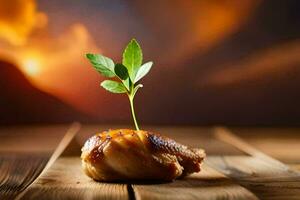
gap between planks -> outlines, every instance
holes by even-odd
[[[28,188],[35,183],[36,180],[52,166],[52,165],[63,152],[75,136],[80,129],[81,125],[81,124],[77,122],[73,122],[70,127],[62,139],[53,153],[50,158],[43,170],[41,172],[32,183],[27,186],[21,193],[17,195],[16,200],[17,200],[21,199],[23,195],[27,192]]]
[[[214,130],[214,134],[216,138],[231,145],[232,145],[242,151],[254,157],[265,160],[266,161],[284,169],[288,170],[289,168],[288,166],[275,159],[259,150],[247,143],[242,139],[234,134],[228,129],[224,127],[215,127]]]
[[[231,178],[257,195],[260,199],[276,199],[280,200],[291,199],[300,199],[300,173],[277,160],[253,147],[224,127],[216,127],[214,130],[215,137],[222,141],[226,142],[232,145],[250,155],[250,157],[232,156],[222,156],[218,158],[210,158],[206,161],[209,165]]]

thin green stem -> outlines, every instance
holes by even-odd
[[[133,96],[132,95],[128,95],[130,103],[131,111],[135,126],[136,130],[140,130],[137,122],[134,109],[134,105]]]

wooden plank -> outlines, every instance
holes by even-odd
[[[81,161],[78,156],[74,157],[62,157],[55,161],[55,163],[44,173],[37,179],[33,185],[28,188],[28,190],[21,199],[86,199],[107,199],[105,200],[114,199],[128,199],[128,194],[126,185],[124,184],[102,183],[94,181],[88,177],[82,172],[81,165]]]
[[[183,199],[190,200],[201,199],[205,200],[207,199],[211,200],[218,199],[231,199],[241,200],[245,199],[249,200],[254,199],[258,199],[255,195],[246,189],[239,185],[235,183],[227,177],[216,171],[205,164],[204,163],[203,170],[199,173],[197,173],[180,180],[175,181],[170,183],[156,184],[134,184],[133,189],[135,194],[135,198],[141,200],[153,199],[154,200],[177,200]]]
[[[58,159],[56,159],[52,165],[38,177],[30,187],[28,187],[26,191],[17,198],[20,199],[109,199],[129,199],[129,195],[127,189],[127,185],[125,184],[103,183],[94,181],[84,174],[81,167],[80,151],[81,145],[77,143],[77,138],[73,138],[73,141],[68,142],[68,146],[63,152]]]
[[[78,132],[80,130],[81,126],[79,123],[75,122],[76,123],[73,123],[65,135],[62,139],[53,153],[50,158],[46,166],[43,171],[44,172],[48,171],[47,170],[56,160],[65,150],[71,142],[75,137],[75,136]]]
[[[260,198],[265,199],[300,199],[300,173],[297,171],[292,169],[288,166],[262,152],[248,144],[240,138],[231,133],[228,129],[222,128],[216,128],[216,137],[235,146],[250,155],[249,157],[233,156],[226,156],[214,158],[212,157],[208,158],[207,162],[211,166],[225,174],[253,192]]]
[[[23,126],[1,127],[0,130],[0,153],[19,153],[23,154],[36,153],[40,153],[52,155],[53,152],[56,148],[58,144],[61,140],[70,127],[70,124],[65,124],[61,125],[55,125],[39,126],[41,125],[35,126]]]
[[[46,165],[47,161],[48,161],[49,157],[48,155],[32,154],[1,154],[0,157],[0,199],[14,199],[17,195],[19,193],[31,184],[33,181],[41,172]]]
[[[292,169],[300,171],[300,164],[291,164],[289,165]]]
[[[239,184],[250,190],[260,198],[263,199],[276,199],[280,200],[293,199],[300,199],[300,177],[299,173],[291,169],[287,170],[278,165],[274,165],[274,163],[260,159],[255,157],[235,156],[225,156],[223,157],[209,157],[207,160],[208,165],[214,168],[223,173],[234,180]]]
[[[258,198],[246,189],[233,182],[233,181],[216,171],[205,165],[204,167],[204,171],[185,178],[181,180],[177,180],[171,183],[156,183],[134,184],[132,191],[129,186],[129,195],[137,199],[217,199],[221,198],[228,199],[256,199]],[[148,127],[145,129],[154,131],[170,137],[184,144],[194,147],[200,147],[213,154],[232,155],[245,155],[243,152],[232,146],[220,141],[217,141],[213,136],[213,134],[209,128],[190,127]],[[96,126],[84,126],[83,129],[79,135],[79,143],[82,144],[89,137],[97,132],[103,131],[108,128]],[[220,148],[215,148],[217,146]]]
[[[17,127],[1,128],[0,131],[0,199],[13,199],[22,191],[31,184],[42,171],[47,164],[50,157],[60,140],[69,126],[63,125],[61,126],[46,126],[42,127],[30,126]]]
[[[288,170],[289,168],[288,166],[275,159],[259,150],[247,143],[239,137],[235,135],[228,129],[224,127],[217,127],[213,130],[215,130],[215,134],[216,138],[220,140],[228,143],[247,153],[247,154],[259,159],[262,159],[269,162],[278,167],[283,169]]]
[[[173,138],[178,141],[193,147],[201,147],[208,148],[209,152],[203,171],[180,180],[169,183],[134,183],[133,185],[127,184],[102,183],[93,181],[84,174],[81,169],[80,152],[80,148],[85,140],[90,136],[100,131],[105,130],[105,128],[97,126],[86,126],[80,133],[78,138],[79,144],[72,140],[62,154],[56,154],[59,158],[54,160],[53,164],[45,171],[40,176],[20,197],[20,199],[135,199],[225,199],[256,199],[260,198],[265,199],[297,199],[299,190],[297,175],[293,171],[283,164],[250,146],[238,139],[232,139],[230,134],[219,134],[227,137],[220,137],[216,134],[220,141],[215,142],[214,132],[199,128],[155,127],[146,129],[156,131]],[[209,153],[215,154],[219,154],[224,156],[213,156]],[[255,157],[244,156],[248,154]],[[220,171],[214,170],[212,167]]]
[[[278,127],[274,128],[270,127],[263,127],[259,128],[255,127],[234,127],[229,129],[248,143],[261,151],[286,164],[300,164],[300,128],[295,128],[284,127],[286,128]]]
[[[55,150],[51,156],[47,158],[47,162],[41,171],[41,174],[45,172],[53,163],[59,156],[61,154],[71,141],[79,130],[80,128],[80,124],[78,123],[73,123],[70,127],[69,129],[60,142]],[[35,179],[40,173],[38,173],[37,176],[33,177],[32,181],[25,187],[21,190],[18,192],[20,192],[16,198],[17,199],[21,198],[27,191],[27,188],[31,186],[34,182],[33,182]]]

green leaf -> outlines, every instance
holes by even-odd
[[[127,91],[123,84],[122,83],[110,80],[104,80],[100,85],[105,89],[110,92],[115,93],[126,93]]]
[[[149,62],[148,62],[142,65],[139,69],[136,75],[134,82],[135,83],[137,82],[147,74],[150,70],[153,64],[153,62],[151,61]]]
[[[115,77],[114,68],[114,62],[109,58],[99,54],[92,54],[88,53],[90,54],[86,54],[86,56],[89,60],[95,69],[104,76],[107,77]]]
[[[130,43],[129,43],[124,51],[123,56],[122,64],[128,69],[129,76],[132,82],[134,82],[136,74],[142,63],[142,59],[143,55],[142,56],[142,51],[139,44],[138,43],[135,39],[132,39]]]
[[[130,91],[130,80],[128,77],[126,80],[122,80],[123,85],[127,88],[128,91]]]
[[[116,64],[114,70],[116,75],[122,80],[126,80],[128,77],[128,71],[126,67],[122,64],[118,64],[120,63]]]

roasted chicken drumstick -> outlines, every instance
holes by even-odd
[[[87,140],[82,149],[82,156],[81,154],[83,170],[87,175],[95,180],[104,181],[144,180],[157,180],[170,181],[183,176],[187,175],[191,173],[200,171],[200,165],[205,156],[203,149],[192,149],[178,143],[171,139],[146,131],[138,131],[126,129],[120,129],[118,130],[109,130],[95,135]]]

